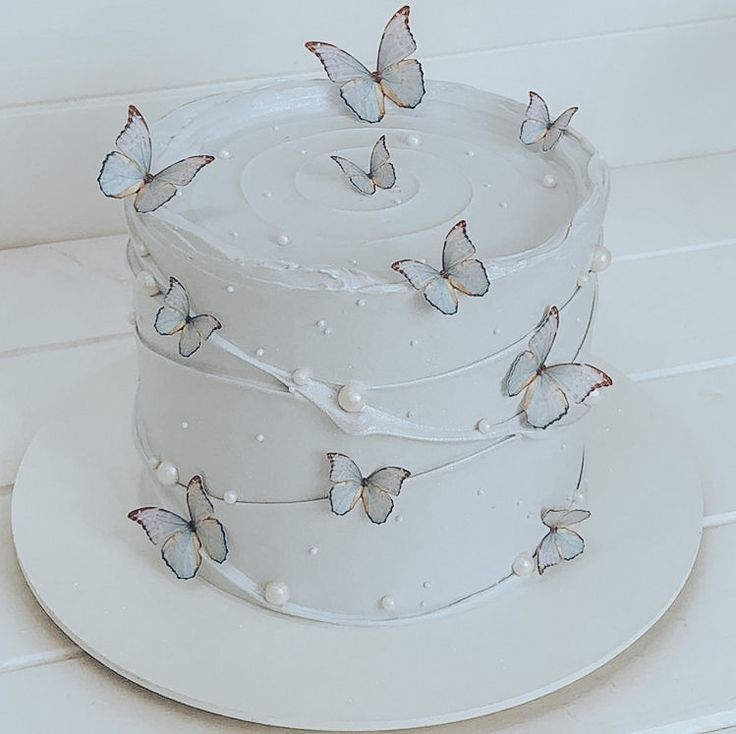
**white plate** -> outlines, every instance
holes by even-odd
[[[75,642],[111,669],[157,693],[202,709],[245,720],[291,727],[334,730],[367,730],[405,728],[461,720],[509,708],[559,689],[596,669],[629,646],[659,619],[680,591],[692,567],[700,541],[702,518],[701,486],[688,450],[638,388],[621,377],[587,419],[590,432],[586,461],[591,517],[580,529],[588,543],[584,555],[544,574],[516,580],[484,605],[438,618],[381,628],[338,626],[284,617],[226,595],[202,581],[178,582],[161,562],[156,548],[137,542],[140,529],[125,517],[137,503],[140,462],[132,447],[131,407],[135,383],[135,362],[128,359],[90,381],[61,415],[38,432],[24,459],[13,494],[12,527],[19,560],[30,587],[47,613]]]

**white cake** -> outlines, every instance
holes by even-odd
[[[177,196],[153,213],[140,214],[126,201],[139,347],[140,385],[136,408],[136,437],[144,460],[143,501],[187,517],[184,488],[191,476],[204,476],[215,514],[227,532],[228,560],[218,564],[205,556],[199,576],[243,599],[288,614],[337,623],[374,624],[445,612],[488,600],[536,569],[532,555],[548,529],[540,521],[541,508],[584,506],[584,419],[589,399],[546,428],[533,428],[505,385],[509,369],[551,307],[559,307],[559,332],[546,363],[585,362],[596,300],[596,270],[607,263],[599,244],[607,193],[606,166],[584,139],[571,131],[547,154],[518,140],[525,105],[457,84],[430,82],[417,109],[391,109],[377,126],[358,122],[329,80],[282,84],[204,99],[177,110],[151,129],[157,169],[192,154],[212,153],[217,159]],[[440,314],[391,264],[405,258],[423,259],[439,268],[445,236],[462,219],[490,278],[490,291],[480,298],[459,294],[457,314]],[[372,522],[360,504],[338,516],[330,498],[330,452],[351,456],[366,476],[380,467],[397,466],[410,471],[385,522]],[[193,314],[212,314],[222,325],[191,357],[180,356],[178,335],[163,336],[153,327],[172,276],[188,291]],[[396,186],[365,197],[355,190],[330,157],[339,154],[365,167],[378,136],[384,135],[397,176]]]

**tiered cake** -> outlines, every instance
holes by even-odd
[[[334,82],[320,81],[286,83],[202,100],[175,111],[151,130],[156,170],[189,156],[211,153],[217,159],[161,208],[142,214],[130,198],[126,203],[141,379],[135,411],[136,440],[144,460],[143,500],[186,519],[145,507],[131,514],[165,550],[164,559],[180,578],[198,574],[228,592],[283,613],[335,623],[377,624],[451,611],[486,599],[581,552],[585,525],[584,415],[608,376],[585,364],[596,299],[597,271],[607,264],[607,251],[599,245],[608,185],[605,166],[585,139],[569,131],[545,152],[543,119],[535,141],[519,141],[525,106],[460,84],[428,82],[420,104],[401,108],[386,100],[384,118],[375,125],[359,120]],[[194,173],[164,183],[172,188],[192,180]],[[373,174],[391,164],[397,180]],[[383,135],[385,153],[371,155]],[[156,184],[148,170],[145,185]]]

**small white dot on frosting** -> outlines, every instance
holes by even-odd
[[[271,198],[273,195],[271,191],[264,191],[262,195],[263,195],[264,198]]]
[[[492,184],[488,182],[484,182],[483,185],[484,188],[489,189],[492,187]]]
[[[472,157],[475,155],[474,151],[470,150],[469,150],[465,152],[465,155],[468,157]]]
[[[265,439],[265,435],[260,433],[255,436],[255,440],[260,443],[264,441]]]
[[[416,346],[419,344],[419,340],[417,339],[411,339],[409,343],[411,347],[412,346]]]
[[[431,588],[431,583],[432,582],[426,581],[422,583],[423,588],[427,589]]]
[[[319,553],[319,549],[317,546],[313,546],[308,549],[308,554],[311,556],[315,556]]]
[[[274,124],[273,126],[272,124],[272,130],[274,131],[278,131],[280,129],[278,124]]]
[[[406,137],[406,142],[409,146],[413,147],[417,147],[421,145],[422,141],[420,136],[413,134],[411,134]]]
[[[402,203],[404,201],[400,198],[396,198],[392,201],[394,201],[394,204],[398,205]]]
[[[223,500],[228,504],[233,504],[237,502],[238,496],[236,492],[232,490],[227,490],[223,496]]]
[[[237,231],[232,231],[229,233],[231,237],[236,238],[240,237],[239,236],[239,232]]]
[[[366,304],[366,300],[364,299],[359,299],[356,301],[356,305],[359,307],[364,307]]]
[[[275,239],[277,245],[281,246],[285,246],[289,244],[290,240],[288,236],[288,235],[282,233],[278,235]]]
[[[523,504],[523,500],[521,499],[517,499],[516,504],[518,506],[524,505]]]
[[[182,124],[184,126],[188,126],[193,122],[193,118],[188,118],[184,120]]]
[[[406,413],[406,417],[409,418],[413,418],[415,414],[413,410],[408,410]]]
[[[385,595],[380,599],[379,603],[381,607],[385,610],[391,610],[395,609],[396,604],[394,598],[389,595]]]
[[[321,319],[317,321],[315,325],[319,328],[324,328],[326,325],[326,321],[323,319]]]
[[[307,150],[303,149],[301,149],[298,151],[300,155],[305,155],[307,154]]]
[[[492,331],[492,332],[494,335],[498,335],[502,332],[501,331],[500,327],[494,327]]]
[[[483,489],[478,489],[476,493],[478,497],[479,496],[483,496],[485,494],[485,490]]]
[[[557,181],[556,177],[552,174],[547,174],[543,177],[542,182],[543,186],[547,188],[553,188],[557,186]]]
[[[573,501],[577,504],[584,504],[586,500],[586,495],[584,490],[580,489],[575,492],[573,496]]]
[[[230,285],[226,286],[226,291],[231,294],[234,293],[235,289],[234,286]]]
[[[264,588],[264,597],[268,603],[277,606],[282,606],[288,602],[290,595],[288,585],[281,581],[270,581]]]
[[[570,270],[575,271],[578,269],[576,264],[572,263],[570,265]]]
[[[258,347],[255,351],[256,356],[260,357],[264,355],[265,351],[261,346],[259,349]]]
[[[526,515],[526,519],[530,520],[531,519],[533,518],[533,514],[532,512],[528,512]]]
[[[174,486],[178,481],[179,477],[177,468],[170,461],[162,461],[155,470],[158,481],[165,486]]]
[[[512,570],[515,575],[520,576],[528,576],[534,571],[534,562],[529,553],[523,552],[516,556],[512,564]]]
[[[395,517],[395,522],[399,523],[403,521],[403,516],[400,514]]]
[[[181,424],[182,429],[186,430],[187,429],[189,428],[189,424],[187,421],[183,421]]]
[[[589,283],[590,279],[589,275],[585,274],[578,275],[580,276],[577,279],[577,284],[579,287],[583,287],[587,285]]]
[[[323,334],[328,336],[332,333],[332,329],[329,327],[325,327],[322,332]]]
[[[508,208],[508,202],[504,200],[502,201],[500,201],[498,205],[499,207],[504,209]]]
[[[352,259],[348,261],[351,266],[356,266],[358,263],[359,262],[355,259]]]
[[[223,148],[219,151],[218,156],[219,158],[226,159],[230,158],[231,154],[229,150]]]
[[[486,418],[482,418],[477,423],[476,427],[479,432],[484,434],[489,433],[492,429],[492,425],[490,421]]]
[[[176,196],[179,197],[183,195],[183,192],[181,190],[177,190],[175,193]]]
[[[421,600],[423,601],[420,601],[420,607],[425,608],[427,606],[427,602],[425,600]]]

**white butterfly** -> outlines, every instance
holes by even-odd
[[[588,364],[569,363],[547,366],[545,362],[553,345],[559,326],[559,311],[554,305],[549,310],[541,324],[529,340],[528,348],[515,359],[506,377],[506,392],[509,397],[517,396],[523,391],[522,407],[525,412],[528,423],[535,428],[545,428],[562,418],[569,410],[570,402],[580,403],[595,390],[612,385],[612,379],[604,372]]]
[[[541,514],[541,520],[550,530],[540,542],[534,553],[538,571],[541,575],[548,568],[558,564],[563,560],[571,560],[583,553],[585,544],[583,538],[576,532],[568,527],[590,518],[590,511],[581,509],[544,509]]]
[[[346,515],[361,498],[365,511],[370,520],[376,524],[384,524],[394,508],[394,498],[399,495],[403,482],[411,475],[408,470],[398,467],[386,467],[378,469],[366,478],[352,459],[341,453],[330,453],[326,455],[330,462],[330,480],[332,484],[329,495],[332,512],[338,515]]]
[[[551,121],[549,110],[543,98],[534,91],[529,91],[530,101],[525,114],[525,119],[521,126],[520,133],[520,140],[528,146],[542,141],[542,150],[547,152],[553,149],[567,129],[573,116],[579,107],[571,107],[559,115],[555,120]]]
[[[118,151],[110,152],[104,160],[97,180],[100,188],[105,196],[121,199],[135,194],[134,206],[137,212],[146,213],[154,211],[172,198],[177,193],[177,187],[189,184],[200,169],[214,160],[214,156],[204,155],[189,157],[172,164],[155,175],[151,173],[152,153],[151,139],[148,127],[143,117],[136,107],[131,105],[128,111],[128,121],[116,140]]]
[[[489,291],[490,283],[483,263],[474,257],[477,250],[466,233],[466,221],[460,220],[450,231],[445,239],[442,258],[442,271],[413,259],[401,260],[393,263],[391,267],[405,277],[415,289],[422,291],[428,303],[445,315],[456,314],[458,307],[457,290],[469,296],[481,297]]]
[[[205,491],[202,477],[196,475],[189,481],[186,497],[190,520],[186,520],[175,513],[161,508],[149,507],[138,508],[129,513],[128,517],[142,526],[151,542],[157,545],[162,543],[161,554],[164,561],[179,579],[190,579],[196,575],[202,562],[202,549],[214,562],[223,563],[229,554],[224,526],[214,517],[214,509]]]
[[[385,96],[401,108],[414,108],[419,104],[425,93],[422,68],[417,60],[408,58],[416,49],[416,44],[409,28],[409,6],[404,6],[394,14],[385,27],[379,46],[376,72],[371,72],[360,62],[351,55],[332,44],[312,41],[306,43],[306,48],[319,58],[330,80],[339,85],[342,98],[348,106],[361,120],[373,123],[381,120],[385,113]]]
[[[164,298],[163,305],[157,313],[154,326],[159,335],[172,335],[180,332],[179,347],[179,354],[183,357],[188,358],[198,350],[204,341],[208,339],[214,331],[222,327],[220,321],[213,316],[205,314],[191,316],[189,297],[183,285],[175,277],[169,277],[169,288]]]
[[[385,136],[381,136],[372,149],[370,161],[370,168],[368,173],[346,158],[335,155],[331,156],[348,178],[352,186],[361,193],[367,195],[373,195],[377,188],[390,189],[396,184],[396,178],[394,166],[389,161],[390,156],[385,141]]]

